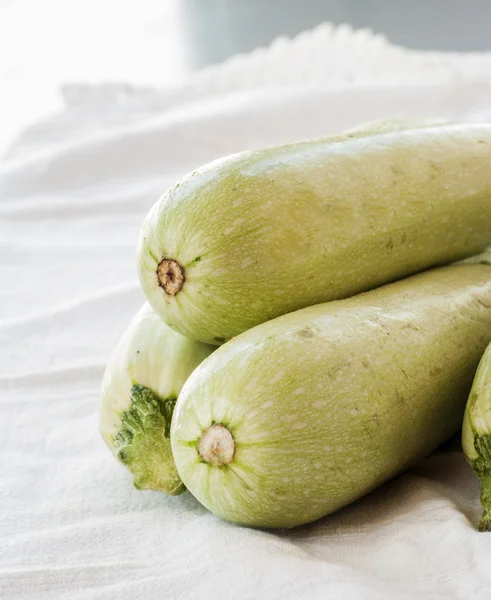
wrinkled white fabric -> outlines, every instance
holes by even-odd
[[[314,524],[289,531],[272,532],[242,528],[218,520],[187,493],[177,498],[133,489],[129,473],[114,461],[98,436],[97,411],[99,386],[107,356],[143,300],[135,272],[135,245],[144,215],[158,196],[179,177],[202,163],[231,152],[336,132],[370,118],[404,116],[491,119],[491,58],[485,56],[423,55],[398,49],[367,35],[324,28],[293,42],[286,42],[200,75],[178,89],[164,91],[113,86],[68,88],[65,110],[24,132],[0,166],[0,597],[38,600],[103,599],[133,600],[215,598],[249,600],[468,599],[485,600],[491,597],[491,535],[477,533],[474,526],[480,514],[478,482],[455,443],[355,504]],[[350,47],[365,57],[359,78],[328,77],[323,58],[341,42],[346,64],[355,69]],[[264,71],[277,74],[280,64],[287,75],[265,82]],[[308,59],[317,48],[318,76]]]

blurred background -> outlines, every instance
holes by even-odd
[[[0,147],[4,146],[22,124],[56,108],[59,102],[58,88],[61,82],[86,82],[127,81],[132,83],[165,86],[177,85],[197,70],[223,61],[232,55],[270,44],[278,36],[293,36],[327,21],[337,24],[346,23],[356,28],[369,28],[397,44],[416,49],[458,51],[491,50],[491,2],[487,0],[471,0],[465,3],[459,0],[405,1],[381,0],[198,0],[0,0]]]

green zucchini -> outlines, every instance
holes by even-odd
[[[175,467],[170,444],[170,425],[177,396],[189,375],[216,347],[189,340],[168,327],[146,303],[132,321],[109,360],[102,382],[99,424],[102,437],[112,452],[132,472],[135,487],[139,489],[155,489],[174,495],[181,493],[185,489]]]
[[[169,325],[186,336],[218,345],[255,325],[300,308],[353,295],[437,265],[446,264],[477,253],[491,243],[491,124],[414,124],[401,122],[370,126],[335,137],[246,152],[221,159],[196,170],[165,193],[150,212],[144,224],[138,250],[138,273],[147,300]]]
[[[171,431],[172,450],[178,471],[186,487],[203,504],[222,518],[251,526],[290,527],[308,523],[349,504],[430,453],[459,428],[476,367],[491,337],[491,265],[461,264],[431,270],[352,298],[306,308],[255,327],[223,345],[197,368],[182,390],[176,406]]]

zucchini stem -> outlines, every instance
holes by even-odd
[[[491,531],[491,435],[476,435],[474,439],[474,447],[478,457],[472,465],[480,480],[481,484],[481,494],[480,498],[483,509],[483,515],[478,525],[478,530],[483,532],[487,531]]]
[[[185,281],[185,276],[183,267],[178,262],[173,259],[164,258],[158,265],[156,273],[157,275],[159,285],[167,295],[175,296],[181,289]]]
[[[487,532],[491,531],[491,478],[489,474],[480,474],[481,488],[481,494],[480,498],[483,509],[483,515],[478,525],[478,530],[481,532]]]
[[[206,429],[198,441],[198,454],[203,461],[213,466],[224,466],[228,464],[233,460],[235,452],[235,443],[231,432],[224,426],[220,424],[215,424]]]

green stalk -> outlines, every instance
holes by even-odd
[[[479,531],[491,531],[491,344],[487,349],[479,365],[467,405],[463,423],[462,438],[462,445],[466,457],[480,479],[481,485],[481,502],[483,509],[483,515],[478,525]]]
[[[148,388],[138,385],[133,385],[130,392],[131,402],[129,409],[122,414],[121,422],[122,428],[113,438],[113,442],[118,451],[118,459],[129,468],[134,478],[134,484],[137,489],[157,489],[173,495],[181,493],[185,489],[176,474],[170,447],[170,426],[176,398],[170,398],[162,400]]]

